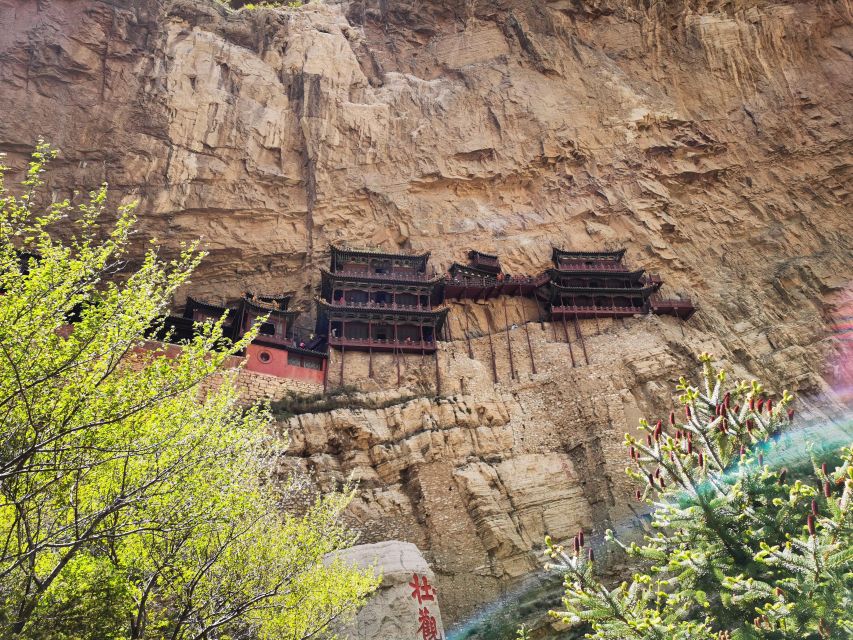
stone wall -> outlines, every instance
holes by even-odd
[[[237,384],[242,399],[249,403],[261,401],[273,401],[281,399],[289,393],[312,395],[323,392],[322,384],[262,374],[245,370],[241,370],[238,375]]]

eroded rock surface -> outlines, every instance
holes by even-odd
[[[450,342],[439,353],[442,399],[423,397],[380,409],[343,410],[291,419],[293,454],[288,464],[313,473],[317,486],[332,486],[353,472],[363,483],[351,517],[369,540],[410,539],[434,562],[448,621],[454,621],[537,565],[534,552],[546,532],[556,536],[628,517],[621,437],[640,418],[669,411],[668,392],[697,352],[710,349],[742,375],[762,376],[773,388],[832,398],[830,363],[838,347],[831,328],[851,273],[851,98],[853,46],[850,5],[842,0],[733,0],[729,2],[602,0],[347,1],[310,4],[297,10],[228,13],[204,0],[0,0],[0,149],[19,168],[40,134],[63,152],[50,183],[56,197],[109,180],[115,200],[139,199],[140,235],[157,238],[165,252],[201,235],[209,256],[187,291],[213,300],[232,299],[248,288],[293,291],[307,310],[330,242],[432,252],[438,270],[473,248],[498,253],[509,273],[537,272],[548,265],[552,244],[579,249],[626,246],[628,262],[649,269],[698,302],[701,310],[683,327],[666,317],[582,323],[583,345],[569,329],[538,324],[538,311],[518,300],[453,305]],[[379,361],[375,381],[366,378],[366,362],[352,357],[344,378],[375,394],[408,397],[434,384],[434,361],[409,357],[397,393],[395,364]],[[529,320],[530,348],[521,328]],[[499,385],[493,384],[492,351]]]

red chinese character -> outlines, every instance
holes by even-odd
[[[423,609],[419,609],[419,618],[418,618],[420,625],[417,631],[422,634],[423,640],[441,640],[438,631],[436,618],[430,614],[428,608],[424,607]]]
[[[415,573],[412,581],[408,585],[413,589],[411,597],[417,599],[419,605],[423,603],[423,601],[435,601],[435,589],[429,584],[426,576],[421,577]]]

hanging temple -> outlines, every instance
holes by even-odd
[[[470,250],[467,264],[453,263],[446,274],[436,274],[429,267],[430,253],[406,254],[331,246],[330,267],[321,269],[321,289],[314,301],[316,308],[316,330],[303,336],[294,325],[300,312],[290,308],[291,295],[247,292],[235,306],[214,305],[189,296],[181,316],[168,315],[155,337],[177,343],[191,338],[199,322],[223,320],[225,338],[237,340],[257,322],[261,321],[258,334],[246,348],[246,369],[259,373],[328,385],[328,355],[331,348],[340,351],[341,381],[344,375],[344,356],[347,351],[368,352],[371,359],[374,351],[395,354],[437,354],[437,341],[451,339],[447,318],[452,300],[486,300],[499,296],[521,296],[533,299],[552,324],[556,338],[557,324],[562,324],[568,341],[567,323],[572,323],[588,363],[579,323],[579,319],[622,318],[650,313],[688,320],[696,310],[689,297],[663,298],[660,294],[661,278],[642,269],[632,269],[624,263],[625,250],[593,252],[552,249],[553,267],[537,275],[509,275],[503,271],[498,256]]]

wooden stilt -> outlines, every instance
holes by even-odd
[[[394,325],[394,343],[393,353],[396,366],[397,374],[397,386],[399,387],[401,383],[400,363],[399,361],[397,352],[398,348],[398,328],[396,322]]]
[[[581,330],[577,315],[575,312],[575,316],[574,320],[576,337],[580,340],[582,347],[586,364],[589,365],[589,361],[585,344]]]
[[[557,342],[558,340],[556,324],[556,320],[553,316],[552,312],[551,323],[553,332],[554,342]]]
[[[466,337],[469,356],[472,360],[474,357],[470,336],[469,319],[466,311],[465,315],[466,327],[465,335]]]
[[[529,322],[539,321],[541,330],[545,328],[542,325],[542,315],[538,304],[535,299],[531,299],[535,306],[534,310],[535,312],[535,318],[524,324],[530,359],[531,359],[531,370],[533,374],[537,373],[529,332]],[[527,320],[526,305],[526,298],[522,298],[522,307],[524,310],[524,316]]]
[[[373,379],[373,371],[372,352],[372,347],[369,347],[369,378]]]
[[[528,323],[525,321],[524,326],[526,337],[529,353],[531,364],[532,373],[536,374],[537,372],[533,352],[529,332]]]
[[[562,322],[564,330],[565,337],[567,342],[569,346],[570,356],[573,368],[576,366],[571,343],[569,336],[565,315],[562,315]]]
[[[508,317],[506,303],[506,299],[504,296],[503,307],[504,305],[505,324],[505,328],[508,351],[509,356],[510,368],[511,379],[518,379],[515,371],[513,358],[513,354],[511,345],[510,330],[508,321]]]
[[[325,365],[324,376],[324,395],[328,389],[328,382],[329,370],[331,363],[331,358],[332,348],[329,342],[331,335],[331,315],[329,315],[327,325],[327,356]]]
[[[344,361],[345,349],[344,345],[341,345],[341,349],[340,376],[340,386],[343,387],[344,385]]]
[[[441,379],[439,361],[439,354],[437,348],[434,353],[435,361],[436,385],[436,396],[441,396]]]
[[[487,331],[488,338],[490,350],[491,360],[493,375],[493,382],[496,383],[498,382],[498,378],[497,374],[495,356],[493,345],[492,336],[491,331]]]
[[[327,355],[324,361],[323,382],[323,391],[325,395],[328,389],[328,373],[330,364],[331,352],[332,352],[331,347],[327,347]]]

